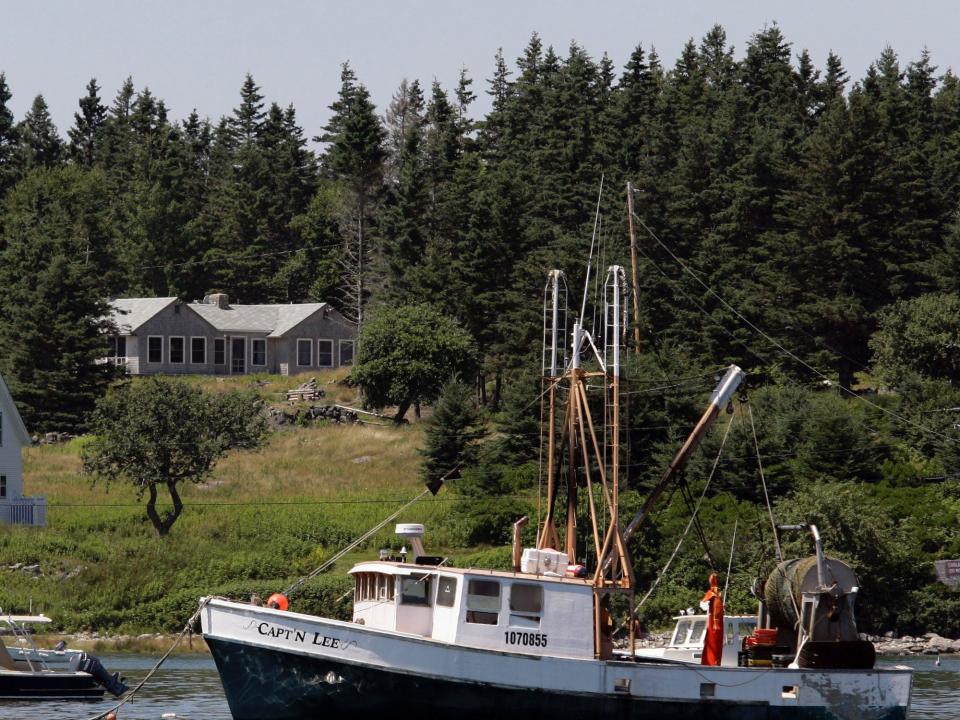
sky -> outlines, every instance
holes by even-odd
[[[534,30],[562,56],[574,40],[598,60],[606,51],[620,71],[635,45],[655,46],[665,65],[672,66],[687,39],[700,39],[715,23],[721,23],[740,57],[751,35],[776,21],[796,52],[806,48],[821,69],[830,49],[840,55],[851,78],[860,78],[886,45],[894,47],[905,65],[927,47],[939,69],[960,68],[960,43],[955,41],[960,22],[960,2],[809,0],[658,1],[434,0],[232,0],[32,0],[0,0],[0,67],[14,96],[10,104],[19,121],[37,93],[43,93],[61,134],[65,136],[89,78],[97,78],[106,105],[129,75],[138,90],[147,87],[166,102],[172,119],[184,119],[193,109],[215,121],[237,105],[244,74],[251,73],[268,101],[294,105],[307,137],[320,134],[338,89],[341,63],[349,61],[382,113],[401,80],[418,78],[427,89],[434,78],[452,92],[462,67],[474,80],[474,118],[490,108],[485,91],[498,47],[511,63],[522,51]]]

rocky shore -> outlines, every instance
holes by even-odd
[[[868,640],[874,644],[878,654],[887,655],[940,655],[960,653],[960,639],[951,640],[935,633],[928,633],[918,637],[909,636],[897,637],[891,631],[882,636],[874,636],[861,634],[861,639]]]
[[[937,655],[960,654],[960,639],[953,640],[934,633],[927,633],[919,637],[909,636],[897,637],[892,631],[880,636],[861,634],[860,638],[873,643],[879,655]],[[637,639],[637,647],[644,648],[657,648],[666,646],[671,637],[671,632],[650,632]]]

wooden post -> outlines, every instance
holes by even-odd
[[[628,223],[630,239],[631,260],[632,272],[632,284],[634,333],[634,349],[636,354],[640,354],[639,304],[638,285],[637,252],[636,238],[634,224],[633,191],[632,183],[627,181],[627,197]]]

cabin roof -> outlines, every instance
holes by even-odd
[[[385,561],[366,561],[357,564],[348,572],[352,574],[362,572],[378,572],[390,575],[404,576],[415,573],[425,573],[440,572],[449,574],[494,577],[498,578],[555,583],[585,587],[591,587],[593,582],[588,578],[577,578],[531,574],[527,573],[486,569],[482,568],[460,568],[444,566],[423,565]]]
[[[177,297],[161,297],[157,298],[117,298],[110,301],[111,313],[111,318],[116,324],[120,335],[126,335],[135,333],[137,329],[169,305],[177,301]]]

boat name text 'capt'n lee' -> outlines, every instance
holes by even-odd
[[[267,622],[262,622],[257,625],[257,632],[263,636],[335,649],[344,650],[350,645],[355,645],[356,641],[345,641],[339,638],[327,636],[315,631],[311,632],[273,625]]]

